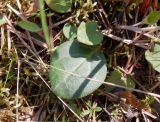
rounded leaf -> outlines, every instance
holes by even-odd
[[[71,11],[72,4],[72,0],[45,0],[46,4],[53,10],[59,13],[66,13],[70,11]]]
[[[157,72],[160,72],[160,45],[159,44],[155,44],[155,45],[152,51],[147,50],[145,54],[145,56],[146,60],[150,63]]]
[[[72,24],[68,23],[66,23],[63,28],[63,32],[66,38],[68,39],[72,39],[76,38],[77,34],[77,27]]]
[[[107,72],[106,61],[106,60],[104,56],[96,46],[96,48],[92,46],[92,47],[82,44],[77,41],[67,41],[59,46],[52,55],[51,58],[51,66],[49,74],[53,92],[58,96],[68,99],[73,99],[83,97],[91,93],[97,89],[102,83],[103,82],[98,82],[92,81],[82,77],[87,77],[92,78],[98,80],[104,81]],[[78,76],[74,75],[72,74],[77,74]],[[81,77],[77,77],[79,76],[83,76]]]
[[[101,32],[97,31],[97,23],[93,21],[88,21],[87,23],[83,22],[82,21],[78,28],[77,33],[77,37],[78,41],[87,45],[96,45],[100,43],[101,43],[101,42],[103,39],[103,34]]]

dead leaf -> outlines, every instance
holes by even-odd
[[[24,13],[27,15],[31,15],[32,13],[36,13],[38,10],[38,0],[33,0],[33,1],[30,5],[29,9]]]
[[[134,96],[130,91],[123,91],[119,93],[119,97],[122,98],[126,99],[125,100],[125,103],[128,105],[133,107],[134,108],[138,109],[139,110],[147,108],[146,107],[144,102],[136,98],[135,94]]]

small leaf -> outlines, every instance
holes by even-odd
[[[86,104],[88,106],[91,108],[92,106],[92,104],[90,100],[88,100]]]
[[[96,45],[100,43],[101,43],[101,42],[103,39],[103,34],[101,32],[97,31],[97,23],[93,21],[88,21],[87,23],[83,22],[81,22],[80,26],[78,28],[77,33],[77,37],[78,41],[87,45]]]
[[[80,108],[78,106],[74,101],[71,100],[67,102],[70,102],[68,104],[71,109],[79,115],[81,112]]]
[[[92,47],[82,44],[75,40],[73,41],[68,41],[60,45],[54,52],[51,57],[51,66],[49,74],[49,76],[51,83],[52,88],[54,93],[58,96],[68,99],[74,99],[86,96],[94,91],[100,86],[102,85],[102,82],[97,82],[86,79],[85,77],[87,77],[102,81],[104,81],[107,72],[106,61],[105,57],[97,47]],[[82,76],[83,77],[78,77],[78,76]],[[72,75],[75,74],[77,75]]]
[[[67,23],[66,23],[63,28],[63,32],[66,38],[68,39],[72,39],[76,38],[77,34],[77,27],[71,24]]]
[[[72,4],[72,0],[45,0],[46,4],[53,10],[59,13],[66,13],[71,11]]]
[[[152,24],[150,25],[157,23],[160,19],[160,11],[153,11],[149,13],[149,15],[142,21],[146,24]]]
[[[107,79],[106,81],[109,82],[119,85],[120,85],[131,88],[135,88],[135,82],[128,76],[125,77],[121,75],[123,74],[117,69],[114,69],[114,71],[112,71],[110,75]],[[107,91],[111,91],[115,88],[113,87],[109,86],[111,87],[107,87],[106,89]]]
[[[156,71],[160,73],[160,45],[159,44],[155,44],[154,49],[153,47],[153,51],[151,51],[147,50],[145,54],[145,57],[147,61],[151,64]]]
[[[1,26],[6,23],[8,22],[1,16],[0,17],[0,26]]]
[[[90,114],[91,111],[89,110],[84,110],[81,114],[82,118],[83,117],[87,115]]]
[[[41,28],[36,24],[32,22],[28,21],[21,21],[18,23],[18,27],[19,25],[22,29],[32,32],[37,32],[41,31]]]
[[[103,109],[101,107],[97,107],[93,110],[96,112],[99,112]]]

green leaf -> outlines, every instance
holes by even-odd
[[[41,28],[36,24],[32,22],[28,21],[23,21],[23,20],[19,22],[18,23],[18,27],[19,25],[22,29],[32,32],[37,32],[41,31]]]
[[[150,12],[148,16],[143,20],[143,23],[148,24],[152,24],[150,25],[157,23],[160,19],[160,11],[153,11],[151,12]]]
[[[1,16],[0,17],[0,26],[6,23],[8,22]]]
[[[72,4],[72,0],[45,0],[46,4],[53,10],[59,13],[66,13],[71,11]]]
[[[150,63],[157,72],[160,72],[160,44],[155,44],[155,45],[152,51],[147,50],[145,54],[145,56],[146,60]]]
[[[98,48],[93,46],[88,46],[80,43],[76,40],[74,41],[68,41],[60,45],[51,56],[51,66],[49,74],[50,79],[53,92],[58,96],[68,99],[74,99],[86,96],[94,91],[100,86],[101,86],[102,82],[97,82],[89,80],[83,77],[87,77],[102,81],[104,81],[107,72],[106,61],[105,57],[104,56]],[[76,76],[72,74],[77,74]],[[82,76],[82,77],[78,77],[78,76]]]
[[[84,110],[81,114],[82,118],[83,117],[87,115],[90,114],[91,111],[89,110]]]
[[[80,113],[81,115],[81,111],[77,104],[76,105],[75,101],[71,100],[69,102],[68,100],[68,104],[71,109],[76,113],[79,115]]]
[[[103,109],[101,107],[97,107],[93,110],[96,112],[99,112]]]
[[[110,75],[107,79],[106,81],[109,82],[119,85],[120,85],[131,88],[135,88],[135,82],[128,76],[124,77],[124,75],[123,77],[121,71],[117,70],[119,69],[114,69],[114,71],[112,71]],[[106,87],[107,92],[108,91],[112,91],[115,87],[109,86],[111,87]]]
[[[78,28],[77,33],[77,37],[78,41],[87,45],[96,45],[100,43],[101,43],[101,42],[103,39],[103,34],[101,32],[97,31],[97,23],[93,21],[88,21],[87,23],[83,22],[81,22],[80,26]]]
[[[72,39],[76,38],[77,34],[77,27],[69,23],[66,23],[63,28],[63,32],[66,38],[68,39]]]

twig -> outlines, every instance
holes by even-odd
[[[128,44],[128,45],[133,43],[133,41],[129,39],[124,39],[114,35],[110,33],[107,32],[109,31],[102,31],[103,35],[104,35],[113,39],[117,41],[118,41]]]
[[[137,57],[133,63],[133,65],[132,63],[129,67],[131,68],[127,71],[130,73],[131,73],[133,69],[138,62],[144,54],[145,52],[146,51],[142,51],[142,53],[141,51],[138,57]]]
[[[150,91],[152,91],[159,86],[160,86],[160,79],[157,83],[156,81],[156,84],[150,88]]]
[[[7,22],[10,26],[15,34],[17,35],[24,45],[28,48],[30,52],[36,56],[36,58],[43,62],[40,56],[36,54],[38,53],[37,52],[31,39],[30,37],[29,39],[30,43],[32,48],[33,48],[34,52],[32,50],[23,39],[20,35],[19,37],[18,31],[16,31],[16,30],[12,24],[11,23],[6,16],[4,16]],[[18,15],[21,19],[26,20],[26,18],[20,15],[20,13],[8,4],[7,5],[14,13]],[[27,33],[29,35],[30,35],[28,31]]]
[[[131,26],[138,26],[142,24],[143,24],[142,20],[141,22],[139,22]]]
[[[71,16],[66,19],[60,21],[52,25],[54,26],[52,26],[53,28],[58,26],[72,19],[76,17],[76,15],[72,15],[74,16]]]
[[[122,29],[131,30],[137,32],[142,33],[146,31],[155,31],[160,30],[160,26],[154,26],[141,28],[132,26],[122,25],[121,26],[117,26],[118,29]]]
[[[142,113],[149,116],[154,119],[156,119],[158,118],[154,115],[142,109]]]
[[[16,85],[16,106],[18,106],[19,103],[19,80],[20,80],[20,65],[21,65],[16,48],[14,47],[14,49],[16,54],[17,62],[18,63],[17,69],[19,70],[17,71],[17,82],[16,83],[18,84]],[[18,113],[20,113],[18,112],[18,107],[16,107],[16,121],[19,121],[19,116]],[[14,45],[13,45],[14,46]]]
[[[28,47],[28,45],[18,33],[17,31],[10,22],[6,16],[4,16],[7,22],[14,32],[18,37],[20,40],[27,48],[38,60],[39,58],[38,56],[37,58],[37,54],[36,56],[35,54],[30,47],[29,45]]]
[[[27,31],[26,32],[28,37],[29,43],[30,41],[31,46],[35,53],[35,56],[36,54],[38,58],[43,64],[45,67],[45,64],[40,56],[39,56],[37,51],[33,43],[30,33]]]
[[[26,20],[22,14],[20,13],[10,5],[8,4],[7,3],[7,7],[10,9],[18,16],[23,20]]]
[[[16,105],[17,107],[19,103],[19,82],[20,76],[19,78],[20,74],[20,60],[18,59],[18,55],[17,57],[18,65],[17,70],[18,68],[17,77],[17,83],[16,96]],[[16,119],[18,122],[18,115],[19,111],[18,113],[18,107],[16,109]]]
[[[105,11],[103,6],[100,0],[97,0],[98,3],[101,9],[103,14],[106,19],[108,26],[110,26],[110,24],[108,20],[108,16]]]
[[[1,50],[0,48],[1,52],[2,54],[3,47],[5,43],[5,38],[4,27],[2,25],[1,30]],[[1,55],[1,54],[0,53],[0,55]]]
[[[82,118],[78,116],[66,103],[67,102],[64,102],[61,98],[57,96],[57,97],[63,104],[64,105],[77,117],[81,122],[85,122],[81,119]]]
[[[104,13],[104,10],[102,5],[99,0],[96,1],[98,2],[97,9],[100,11],[98,11],[101,19],[106,29],[107,27],[107,25],[104,19],[104,17],[103,17],[101,12],[99,8],[100,7],[103,13]],[[98,6],[98,5],[99,5],[100,6]]]
[[[7,37],[8,49],[8,55],[10,55],[11,47],[11,43],[10,30],[8,29],[8,25],[7,27]]]
[[[31,37],[32,41],[39,46],[44,48],[48,48],[47,47],[46,43],[43,42],[33,37]],[[22,33],[18,31],[16,32],[20,35],[18,36],[22,36],[20,37],[23,38],[27,40],[28,40],[28,36],[27,38],[26,34]],[[15,34],[14,30],[10,27],[7,28],[11,31],[11,32]]]
[[[159,25],[158,27],[153,27],[141,28],[130,26],[117,26],[117,29],[123,29],[133,31],[137,33],[139,33],[152,39],[156,39],[158,38],[150,34],[145,32],[145,31],[149,31],[154,30],[152,31],[160,30],[160,29]]]
[[[18,8],[19,8],[19,11],[23,10],[20,8],[22,8],[19,0],[16,0]]]
[[[11,70],[13,63],[13,59],[11,57],[9,65],[8,72],[5,79],[4,84],[4,88],[6,85],[7,81],[8,81]]]
[[[16,14],[23,20],[27,20],[24,16],[20,16],[21,11],[21,5],[19,0],[16,0],[17,2],[18,7],[20,11],[20,12],[19,12],[13,8],[13,7],[8,4],[8,7]],[[27,31],[26,31],[29,41],[33,50],[39,59],[40,60],[43,62],[39,55],[37,55],[37,51],[34,45],[29,32]]]

